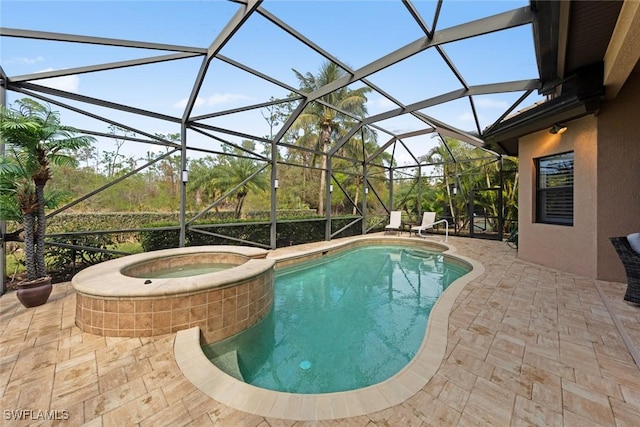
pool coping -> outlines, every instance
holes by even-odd
[[[196,246],[159,250],[135,254],[106,261],[89,267],[80,271],[72,278],[71,283],[74,289],[81,294],[91,296],[116,299],[131,298],[148,298],[161,297],[169,295],[180,295],[213,289],[220,289],[248,279],[261,272],[271,269],[275,265],[274,260],[267,260],[268,250],[245,246],[222,245],[218,246]],[[228,254],[244,258],[246,261],[226,270],[192,276],[169,278],[154,278],[150,280],[140,277],[127,276],[122,273],[123,269],[129,268],[133,265],[166,257],[175,257],[203,253],[213,254]]]
[[[296,394],[263,389],[240,381],[222,371],[209,361],[201,347],[202,336],[198,326],[177,332],[174,346],[174,356],[180,370],[198,389],[210,397],[232,408],[252,414],[272,418],[306,421],[326,420],[357,416],[380,411],[404,402],[422,389],[436,372],[444,358],[448,337],[448,318],[455,301],[466,285],[483,274],[485,270],[482,264],[472,259],[455,254],[457,248],[447,243],[436,243],[446,249],[443,253],[472,265],[472,270],[464,276],[454,281],[442,294],[432,309],[423,341],[414,358],[399,372],[383,382],[357,390],[319,394]],[[355,242],[372,241],[408,243],[426,242],[417,237],[374,236],[364,236],[343,242],[329,242],[324,246],[306,250],[302,249],[295,255],[285,255],[273,257],[282,260],[291,257],[301,257],[351,245]]]

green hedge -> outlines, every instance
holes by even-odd
[[[310,219],[306,221],[280,222],[276,228],[276,247],[283,247],[325,240],[325,219]],[[226,226],[222,225],[199,224],[196,226],[207,232],[258,243],[270,246],[270,224],[261,222],[244,222]],[[145,252],[155,250],[178,247],[180,232],[176,223],[163,223],[149,224],[148,228],[176,227],[170,230],[152,230],[140,232],[140,242]],[[251,243],[240,242],[230,239],[197,232],[192,230],[187,230],[185,237],[185,246],[216,245],[251,245]],[[339,230],[354,220],[354,217],[332,218],[332,232]],[[362,225],[358,222],[333,238],[360,235]]]

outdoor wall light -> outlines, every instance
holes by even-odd
[[[552,134],[560,134],[564,133],[567,129],[568,128],[564,125],[562,125],[557,123],[553,125],[549,132]]]

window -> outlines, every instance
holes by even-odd
[[[543,223],[566,225],[573,225],[573,196],[574,174],[574,152],[568,152],[541,158],[535,160],[537,181],[536,190],[536,222]]]

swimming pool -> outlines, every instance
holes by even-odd
[[[357,389],[379,383],[396,374],[408,364],[422,345],[431,308],[448,285],[469,271],[468,266],[449,258],[440,252],[412,249],[405,246],[385,244],[353,248],[315,260],[279,269],[276,274],[274,306],[270,314],[257,325],[235,336],[203,347],[204,352],[220,369],[248,383],[265,389],[304,394],[327,393]]]

